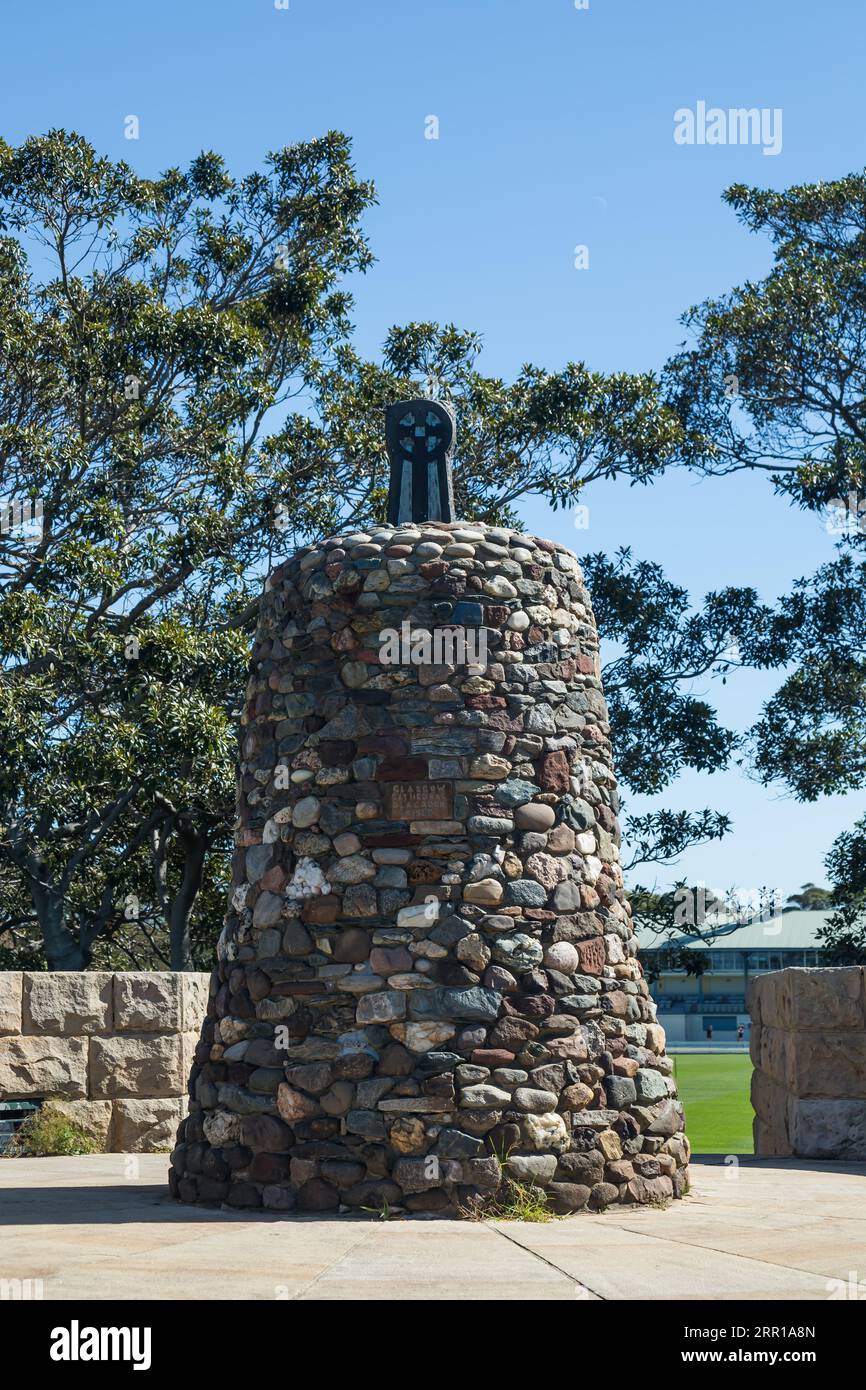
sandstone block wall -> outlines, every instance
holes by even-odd
[[[150,1151],[168,1148],[186,1107],[187,1076],[207,1004],[208,974],[171,972],[0,972],[0,1100],[53,1099],[109,1152]]]
[[[751,982],[746,1003],[752,1018],[751,1054],[755,1069],[752,1078],[752,1102],[755,1110],[754,1131],[756,1154],[763,1156],[795,1155],[815,1159],[866,1160],[866,974],[860,966],[835,968],[791,968],[758,977]]]

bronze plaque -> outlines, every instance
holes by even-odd
[[[395,782],[387,784],[383,787],[388,818],[395,821],[438,820],[450,820],[453,812],[453,789],[449,782],[418,781],[414,782]]]
[[[600,936],[583,940],[575,943],[580,959],[580,965],[583,973],[593,975],[600,975],[605,963],[605,942]]]

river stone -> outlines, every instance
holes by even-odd
[[[376,868],[372,863],[359,854],[349,854],[336,862],[328,871],[328,878],[331,884],[351,885],[358,884],[373,879],[376,874]]]
[[[460,1108],[474,1108],[491,1109],[509,1104],[511,1099],[510,1093],[501,1089],[488,1084],[482,1084],[465,1087],[462,1091],[460,1098]]]
[[[460,1021],[494,1022],[498,1014],[501,997],[493,991],[478,988],[441,988],[413,991],[409,997],[409,1014],[414,1019],[448,1018]]]
[[[590,1188],[584,1185],[564,1182],[552,1182],[547,1189],[548,1200],[555,1213],[562,1215],[566,1215],[580,1210],[586,1206],[590,1196]]]
[[[511,778],[496,786],[495,797],[496,801],[502,805],[516,808],[515,815],[515,821],[519,824],[518,812],[522,809],[523,804],[529,802],[531,798],[539,792],[539,787],[533,783],[521,778]],[[520,827],[533,829],[542,828],[538,826]],[[552,817],[548,824],[553,823]]]
[[[527,802],[517,806],[514,812],[514,823],[519,829],[531,831],[545,831],[554,825],[555,815],[553,808],[544,803]]]
[[[515,970],[525,970],[541,963],[543,956],[543,949],[540,942],[524,933],[519,933],[512,936],[500,936],[495,938],[491,944],[493,958],[500,964]]]
[[[510,1153],[505,1164],[505,1171],[507,1176],[520,1183],[546,1187],[552,1182],[557,1166],[557,1159],[555,1155],[541,1154],[526,1154]]]
[[[569,1146],[569,1135],[562,1117],[557,1114],[526,1114],[521,1123],[521,1130],[524,1144],[528,1149],[561,1152]]]
[[[301,1121],[313,1118],[321,1114],[321,1108],[317,1101],[290,1086],[286,1083],[282,1083],[277,1089],[277,1107],[281,1118],[289,1125],[295,1124]]]
[[[493,878],[486,878],[474,883],[466,884],[463,891],[464,900],[470,903],[485,906],[494,906],[502,900],[505,891],[502,884]]]
[[[294,805],[292,813],[292,823],[296,829],[305,829],[315,824],[318,819],[321,805],[320,801],[315,797],[310,796],[301,799]]]
[[[565,975],[572,975],[578,970],[580,963],[580,956],[574,945],[568,942],[558,942],[547,947],[544,952],[544,964],[550,968],[556,970]]]
[[[526,860],[526,867],[530,874],[548,891],[552,889],[568,875],[568,867],[565,862],[545,853],[534,853]]]
[[[250,847],[246,852],[245,860],[247,881],[253,884],[257,883],[271,865],[273,856],[273,845],[259,844]]]
[[[646,1068],[640,1068],[635,1075],[636,1097],[638,1103],[646,1105],[667,1097],[669,1093],[667,1079],[658,1071]]]
[[[457,1030],[453,1023],[441,1022],[412,1022],[410,1023],[393,1025],[391,1030],[394,1036],[404,1043],[411,1052],[420,1053],[426,1052],[439,1046],[454,1036]]]
[[[520,1110],[535,1114],[543,1114],[556,1110],[558,1101],[557,1095],[548,1091],[519,1086],[514,1090],[512,1099],[515,1106]]]
[[[541,884],[532,879],[516,879],[508,883],[505,890],[504,900],[507,905],[538,907],[543,906],[547,899],[547,891]]]
[[[482,1140],[464,1133],[458,1129],[445,1129],[440,1134],[437,1141],[435,1151],[440,1158],[459,1160],[473,1158],[481,1155],[484,1149],[484,1144]]]

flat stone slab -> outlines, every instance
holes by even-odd
[[[848,1281],[850,1270],[866,1270],[866,1165],[744,1158],[736,1165],[704,1157],[691,1159],[692,1193],[666,1210],[643,1207],[580,1215],[544,1224],[411,1219],[293,1217],[189,1207],[169,1200],[165,1188],[166,1155],[113,1155],[0,1161],[0,1220],[4,1278],[42,1279],[45,1300],[146,1299],[196,1299],[402,1300],[505,1299],[546,1300],[701,1299],[808,1300],[829,1298],[835,1280]]]

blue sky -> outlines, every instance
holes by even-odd
[[[677,318],[686,307],[767,269],[768,245],[740,229],[719,195],[733,181],[776,187],[841,176],[864,165],[862,74],[866,16],[861,0],[731,0],[717,6],[682,0],[590,0],[586,11],[565,0],[296,0],[279,10],[272,0],[154,0],[124,7],[113,0],[3,0],[0,58],[0,134],[12,143],[56,125],[79,131],[105,152],[149,176],[213,147],[237,174],[258,166],[267,150],[338,127],[352,135],[358,171],[377,184],[379,203],[365,221],[378,264],[355,287],[358,346],[373,353],[390,324],[431,317],[483,332],[485,369],[509,377],[527,360],[552,370],[573,359],[603,370],[657,370],[683,335]],[[576,533],[567,517],[532,499],[522,508],[528,527],[586,551],[630,546],[698,595],[727,583],[752,583],[768,601],[832,555],[832,541],[817,520],[789,510],[760,478],[705,481],[674,472],[648,490],[604,483],[589,492],[590,529]],[[767,884],[787,892],[808,879],[823,881],[822,858],[834,836],[866,810],[866,796],[830,798],[806,807],[733,771],[720,776],[683,775],[663,800],[678,809],[712,805],[733,815],[736,830],[721,844],[689,851],[675,871],[721,888]],[[675,110],[706,105],[782,108],[782,153],[767,157],[758,146],[679,146],[673,139]],[[747,725],[773,687],[772,677],[749,674],[703,685],[730,724]],[[574,269],[576,245],[589,247],[589,270]],[[124,120],[139,117],[140,139],[124,138]],[[439,139],[424,138],[430,115],[439,119]]]

